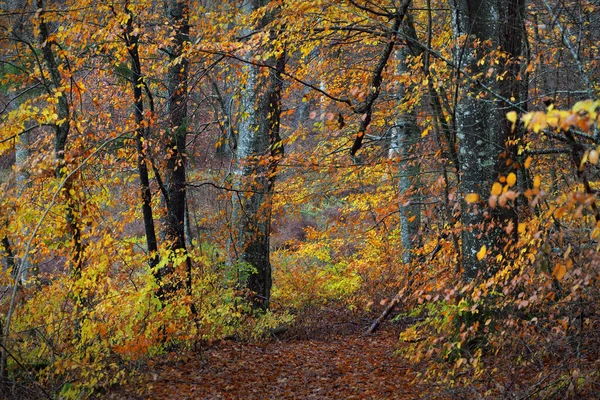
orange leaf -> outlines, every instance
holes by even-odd
[[[516,178],[517,179],[515,174],[511,172],[508,176],[507,179],[507,183],[509,187],[513,186],[516,182]]]
[[[502,185],[498,182],[494,182],[494,183],[491,190],[491,195],[494,196],[499,196],[502,192]]]
[[[566,208],[565,207],[561,207],[557,209],[556,210],[554,213],[554,217],[558,219],[562,217],[565,213],[566,212]]]
[[[566,273],[566,267],[562,264],[556,264],[556,265],[553,270],[552,274],[557,280],[561,280],[564,276]]]
[[[479,195],[475,193],[471,193],[466,196],[465,197],[465,201],[468,203],[475,203],[479,201]]]

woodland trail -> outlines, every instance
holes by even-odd
[[[149,372],[147,380],[140,383],[147,391],[143,397],[117,395],[112,398],[190,399],[420,399],[424,392],[413,382],[414,374],[404,360],[395,354],[398,342],[397,332],[386,330],[371,336],[356,334],[333,335],[326,338],[276,341],[253,343],[223,342],[212,346],[185,360],[156,366]]]

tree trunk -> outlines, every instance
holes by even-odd
[[[26,125],[26,131],[20,135],[15,147],[15,154],[16,182],[18,192],[23,193],[30,185],[30,178],[28,161],[30,156],[30,133],[27,129]],[[29,272],[36,273],[29,257],[22,256],[25,262],[22,262],[19,268],[22,281],[26,280]],[[28,237],[28,231],[27,227],[22,227],[22,237]],[[13,271],[13,275],[17,273],[16,268]]]
[[[253,305],[258,308],[267,309],[269,304],[271,285],[270,242],[272,196],[278,159],[283,155],[283,147],[279,137],[282,83],[281,74],[285,65],[285,54],[281,53],[278,57],[271,57],[264,62],[273,67],[266,69],[251,65],[244,66],[247,77],[246,89],[242,96],[236,155],[238,162],[235,180],[240,189],[234,199],[233,226],[235,230],[235,254],[238,277],[241,285],[253,293]],[[267,4],[267,0],[253,0],[246,11],[252,12]],[[259,31],[272,21],[273,16],[267,13],[255,28]],[[272,35],[270,43],[276,38]]]
[[[174,252],[182,251],[186,253],[185,226],[186,200],[186,161],[185,157],[187,130],[187,97],[188,61],[183,55],[185,43],[189,42],[188,5],[186,1],[171,0],[165,3],[167,16],[174,33],[171,47],[167,49],[170,63],[167,78],[167,87],[168,93],[167,108],[169,125],[167,143],[165,151],[167,157],[165,178],[167,214],[164,230],[168,248]],[[188,256],[186,260],[186,288],[191,291],[191,261]]]
[[[39,41],[44,62],[49,73],[50,81],[45,83],[48,94],[57,97],[56,109],[59,123],[53,124],[54,138],[55,176],[60,180],[66,176],[65,151],[70,128],[70,110],[66,95],[58,95],[62,88],[62,82],[57,62],[51,46],[56,43],[50,37],[48,25],[45,19],[44,11],[40,11],[39,16]],[[71,257],[71,274],[76,281],[81,276],[83,260],[83,245],[81,235],[81,229],[78,224],[76,213],[77,204],[70,194],[70,182],[65,185],[66,220],[68,229],[71,235],[73,243],[73,249]],[[44,10],[43,0],[37,0],[38,10]]]
[[[411,159],[416,154],[415,149],[420,137],[420,131],[417,125],[417,117],[415,108],[407,105],[406,99],[407,88],[401,85],[397,96],[401,101],[401,110],[392,133],[389,156],[394,159],[398,158],[399,185],[400,205],[401,241],[403,249],[402,261],[409,264],[412,259],[412,254],[419,241],[418,234],[420,226],[420,207],[417,203],[420,184],[419,174],[420,170],[419,162]],[[400,62],[398,68],[398,75],[410,74],[410,66],[406,60],[413,54],[409,45],[405,45],[398,49],[395,56]],[[402,26],[403,33],[407,36],[414,37],[415,35],[412,19],[407,14]]]
[[[465,281],[471,281],[480,273],[488,277],[494,270],[491,258],[479,260],[477,254],[484,244],[492,256],[500,253],[505,240],[503,227],[512,212],[502,209],[488,210],[487,202],[492,184],[502,175],[506,175],[511,166],[511,149],[507,148],[507,141],[511,135],[510,126],[505,116],[509,108],[496,98],[476,87],[462,86],[456,101],[455,119],[459,148],[460,171],[461,175],[460,188],[463,195],[474,193],[479,195],[480,201],[473,204],[462,203],[461,214],[463,228],[462,239],[462,255],[463,277]],[[479,65],[474,43],[479,42],[478,46],[485,46],[485,41],[490,41],[493,49],[500,45],[514,57],[521,55],[522,25],[516,20],[523,18],[523,0],[511,0],[507,2],[496,0],[458,0],[453,3],[453,29],[456,40],[462,37],[466,40],[456,51],[455,56],[459,71],[457,84],[464,82],[460,70],[467,71],[471,76],[480,75],[477,79],[487,87],[501,92],[516,81],[517,75],[511,76],[500,85],[496,83],[495,77],[503,73],[502,66],[491,75],[485,73],[491,66]],[[508,89],[517,100],[521,92]],[[476,98],[480,92],[484,98]]]
[[[152,198],[150,187],[146,153],[143,144],[143,139],[147,136],[144,127],[142,126],[144,110],[144,102],[142,96],[142,88],[144,84],[139,55],[138,46],[139,37],[133,34],[133,16],[130,11],[125,31],[125,44],[127,45],[131,61],[132,76],[131,80],[133,92],[134,108],[134,115],[137,126],[135,132],[135,140],[137,152],[138,172],[139,177],[142,203],[142,209],[146,240],[149,257],[148,263],[150,268],[153,272],[155,278],[160,285],[161,282],[161,273],[155,269],[159,261],[158,250],[158,246],[151,202]],[[163,294],[162,287],[160,287],[158,293],[158,297],[162,302]]]

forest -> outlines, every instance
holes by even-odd
[[[0,0],[0,399],[160,398],[254,399],[393,399],[537,399],[600,398],[600,1],[590,0]]]

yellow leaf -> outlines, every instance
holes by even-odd
[[[516,112],[515,111],[511,111],[506,114],[506,118],[512,123],[511,130],[514,131],[518,117]]]
[[[494,182],[494,183],[491,190],[491,195],[494,196],[499,196],[502,192],[502,185],[498,182]]]
[[[508,176],[507,179],[507,183],[509,187],[513,186],[516,182],[516,176],[515,174],[511,172]]]
[[[517,119],[517,112],[515,111],[511,111],[507,113],[506,116],[507,119],[514,124],[516,123]]]
[[[557,280],[561,280],[564,276],[566,273],[566,267],[562,264],[558,263],[554,268],[552,274]]]
[[[594,165],[597,165],[599,160],[599,155],[597,151],[597,150],[594,149],[590,151],[588,158],[589,162]]]
[[[534,188],[539,188],[541,184],[541,178],[538,174],[537,176],[535,176],[533,184],[534,186]]]
[[[479,201],[479,195],[475,193],[471,193],[466,196],[465,197],[465,201],[468,203],[474,203]]]
[[[582,171],[583,171],[585,163],[587,162],[589,154],[589,151],[586,151],[583,156],[580,163],[579,170]]]
[[[526,162],[525,160],[524,166],[526,169],[530,168],[531,163],[532,161],[532,157],[527,157]]]
[[[425,128],[421,134],[422,139],[423,138],[427,136],[429,132],[430,128],[428,126],[426,129]]]
[[[532,112],[525,114],[522,118],[522,120],[524,124],[527,129],[531,129],[530,125],[532,120],[533,120],[534,113]]]
[[[586,100],[578,102],[572,108],[573,112],[580,114],[586,114],[586,113],[590,115],[592,119],[596,119],[596,109],[598,106],[598,101],[589,100]]]
[[[519,223],[518,226],[518,232],[521,234],[525,232],[526,228],[526,224],[524,223]]]
[[[486,255],[487,249],[485,245],[483,245],[477,253],[476,255],[478,260],[481,261]]]

